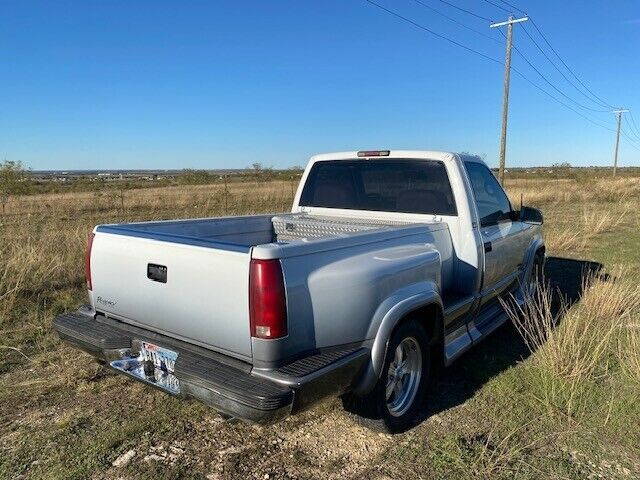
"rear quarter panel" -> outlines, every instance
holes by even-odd
[[[423,286],[427,279],[440,287],[443,264],[448,269],[452,269],[451,244],[447,228],[443,225],[439,231],[430,231],[426,225],[421,233],[361,245],[281,258],[286,285],[289,322],[289,336],[277,342],[253,339],[254,364],[267,364],[307,351],[352,343],[373,342],[378,329],[372,326],[378,319],[380,305],[410,285]]]

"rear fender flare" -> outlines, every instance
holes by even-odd
[[[358,382],[354,385],[353,390],[357,395],[363,395],[371,391],[380,377],[385,360],[388,343],[394,330],[399,323],[411,313],[425,306],[436,305],[442,311],[443,305],[437,284],[431,280],[415,284],[400,290],[382,302],[375,314],[372,321],[369,338],[374,338],[371,350],[371,358]]]

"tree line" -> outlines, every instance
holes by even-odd
[[[186,185],[202,185],[218,183],[229,183],[253,181],[258,182],[273,180],[297,180],[303,171],[302,167],[297,166],[284,170],[278,169],[258,163],[254,163],[242,171],[227,174],[201,169],[185,169],[174,175],[161,178],[151,181],[143,178],[137,179],[108,180],[104,177],[82,175],[75,177],[69,177],[65,183],[36,179],[28,167],[19,161],[4,160],[0,165],[0,202],[3,214],[7,204],[12,196],[42,193],[81,192],[103,190],[127,190],[141,188]]]

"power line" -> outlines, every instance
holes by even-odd
[[[571,110],[593,124],[600,127],[613,131],[612,129],[607,127],[580,113],[555,97],[527,78],[524,74],[512,67],[515,72],[526,81],[546,95],[561,105]],[[432,11],[448,19],[464,28],[479,34],[492,40],[497,41],[492,37],[486,35],[443,13],[419,0],[414,0],[415,2]],[[506,2],[502,2],[521,12],[522,10]],[[497,6],[488,0],[484,0],[491,4]],[[528,32],[525,33],[531,38]],[[532,41],[536,42],[532,37]],[[547,60],[551,61],[547,56]]]
[[[585,93],[572,81],[568,78],[556,64],[547,54],[529,32],[525,25],[522,25],[525,33],[537,48],[549,62],[553,66],[555,70],[559,72],[562,77],[570,84],[573,86],[576,91],[577,91],[590,101],[599,105],[599,106],[603,106],[599,102],[595,101]],[[608,109],[606,110],[598,110],[602,112],[606,112],[611,111]],[[597,109],[593,111],[598,111]]]
[[[566,103],[562,101],[531,80],[525,75],[514,67],[511,67],[514,72],[528,83],[559,104],[567,108],[575,113],[584,119],[597,126],[610,131],[615,132],[615,129],[609,127],[587,116]]]
[[[604,106],[614,109],[615,107],[601,98],[597,95],[586,85],[584,83],[566,63],[559,54],[553,47],[547,38],[543,33],[532,18],[531,22],[534,27],[538,33],[543,39],[547,45],[560,61],[564,66],[579,83],[597,100]]]
[[[634,141],[639,141],[640,143],[640,136],[634,131],[628,118],[629,117],[624,117],[624,120],[629,129],[629,133],[634,136]],[[626,112],[629,113],[631,112]]]
[[[501,61],[458,42],[444,35],[438,33],[408,18],[377,3],[372,0],[364,0],[368,3],[404,21],[433,35],[457,46],[480,56],[495,63],[502,64]]]
[[[568,100],[575,104],[577,106],[586,110],[602,113],[604,112],[608,112],[609,110],[594,109],[584,105],[567,95],[548,80],[546,76],[541,73],[539,69],[537,69],[519,49],[515,44],[513,47],[521,58],[540,76],[543,80],[557,92]],[[500,32],[504,37],[504,33],[500,31]]]
[[[567,70],[592,97],[592,99],[581,90],[572,82],[565,75],[549,57],[531,35],[525,25],[523,25],[526,34],[545,57],[552,65],[574,88],[591,101],[609,109],[616,108],[601,98],[585,85],[584,83],[562,58],[552,45],[548,39],[537,25],[534,19],[531,18],[531,23],[547,45]],[[513,9],[523,13],[525,12],[518,7],[504,0],[498,0],[500,1]],[[482,0],[487,3],[497,7],[504,11],[509,11],[490,0]]]
[[[556,97],[534,82],[521,72],[515,68],[509,65],[509,70],[511,70],[531,85],[553,100],[581,117],[594,125],[609,131],[616,132],[616,146],[614,156],[614,160],[613,175],[616,176],[619,139],[621,133],[628,142],[630,146],[639,151],[640,147],[635,142],[622,127],[621,122],[622,113],[629,110],[616,110],[613,112],[618,114],[617,131],[592,119]],[[448,37],[438,33],[414,21],[371,0],[365,0],[370,4],[377,7],[385,12],[437,37],[466,50],[494,63],[506,65],[501,61],[467,46]],[[567,95],[552,84],[524,55],[516,46],[516,51],[535,72],[548,84],[560,94],[580,107],[587,110],[600,111],[586,107]],[[492,25],[497,26],[505,24],[509,24],[510,28],[513,22],[526,20],[526,17],[515,21],[511,16],[509,21]],[[581,85],[590,91],[579,79],[577,79]],[[444,3],[449,4],[447,1],[439,0]],[[567,69],[565,62],[560,59]],[[558,56],[557,52],[553,52]],[[549,45],[552,50],[554,49]]]
[[[623,114],[631,112],[627,109],[623,108],[619,108],[612,111],[616,116],[617,122],[613,162],[613,168],[612,172],[614,177],[616,177],[618,163],[618,159],[620,139],[621,133],[629,142],[630,146],[639,151],[640,151],[640,148],[635,142],[627,133],[622,125]],[[627,124],[628,122],[626,116],[624,119]]]
[[[636,144],[631,143],[633,142],[628,142],[628,146],[629,145],[633,148],[638,151],[640,151],[640,147],[636,146]],[[623,131],[620,132],[628,139],[629,138],[623,130]]]
[[[639,150],[638,145],[636,142],[637,140],[631,137],[625,129],[622,123],[623,118],[624,118],[625,124],[630,127],[629,121],[626,117],[622,117],[624,113],[630,113],[630,110],[621,108],[612,111],[616,114],[617,118],[618,132],[618,137],[620,133],[629,141],[630,145]],[[615,167],[614,169],[614,177],[615,175]],[[614,161],[614,168],[615,166],[615,159]],[[617,146],[616,149],[617,152]]]
[[[631,111],[629,111],[629,115],[634,128],[637,134],[640,136],[640,129],[638,129],[637,124],[636,126],[635,120]]]
[[[625,117],[624,120],[626,125],[628,129],[628,133],[632,136],[634,137],[634,141],[640,141],[640,137],[638,135],[633,129],[631,124],[627,117]]]
[[[483,58],[499,65],[505,65],[502,61],[486,55],[434,31],[394,11],[388,9],[378,4],[372,0],[364,0],[368,3],[391,15],[416,27],[463,49],[478,55]],[[610,131],[615,131],[615,130],[592,119],[559,99],[531,80],[521,72],[512,66],[514,72],[528,83],[559,104],[567,108],[594,125]]]
[[[440,2],[445,4],[451,7],[468,14],[477,18],[483,20],[490,22],[494,21],[491,19],[475,13],[445,0],[439,0]]]
[[[454,18],[449,16],[433,7],[419,0],[412,0],[417,3],[423,7],[437,14],[466,29],[497,43],[502,43],[497,39],[480,31],[468,26]]]
[[[507,13],[511,13],[513,12],[506,8],[505,8],[500,5],[495,3],[490,0],[483,0],[487,3]]]
[[[637,144],[635,144],[631,138],[624,129],[623,127],[621,130],[621,134],[627,139],[630,146],[639,151],[640,151],[640,147],[637,146]]]
[[[502,3],[505,4],[509,7],[521,13],[526,15],[526,13],[525,11],[510,3],[504,0],[498,0]]]

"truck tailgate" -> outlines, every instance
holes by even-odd
[[[99,232],[95,235],[91,252],[92,297],[95,309],[114,318],[247,360],[251,359],[251,347],[248,300],[248,287],[250,252],[185,244],[124,235]]]

